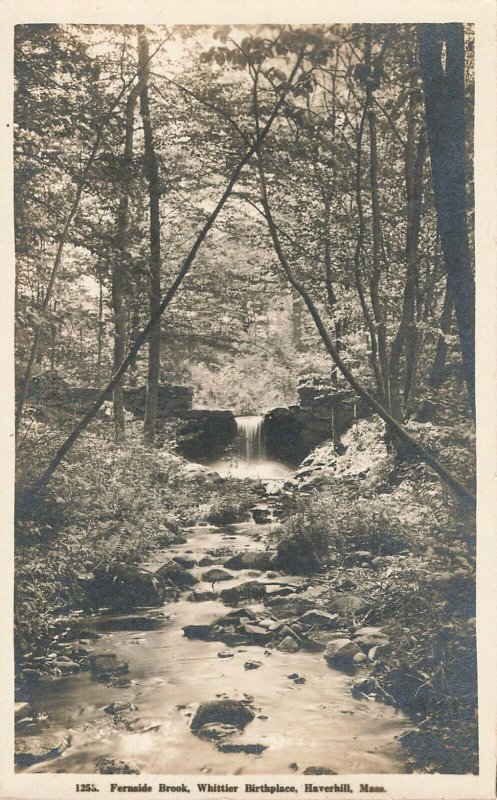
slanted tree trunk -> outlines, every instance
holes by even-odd
[[[26,403],[28,398],[33,369],[38,360],[38,351],[45,315],[50,303],[62,261],[65,247],[68,240],[73,221],[78,211],[83,194],[86,190],[91,172],[99,149],[105,129],[121,99],[134,81],[137,75],[135,75],[126,83],[112,103],[101,123],[97,128],[89,156],[78,180],[74,197],[58,241],[48,283],[40,309],[39,320],[35,327],[32,344],[27,364],[21,393],[16,410],[15,426],[16,440],[20,428]]]
[[[137,97],[140,88],[138,83],[130,92],[127,98],[125,112],[125,140],[122,167],[122,174],[121,191],[117,215],[117,229],[116,240],[118,255],[112,274],[112,304],[114,319],[114,336],[113,375],[117,372],[125,357],[126,351],[127,320],[126,299],[128,280],[126,261],[129,201],[134,134],[134,114]],[[113,394],[113,409],[115,438],[116,442],[123,442],[125,438],[125,420],[123,390],[123,385],[121,381],[116,385]]]
[[[301,296],[314,322],[326,349],[343,376],[354,390],[368,405],[375,412],[385,421],[392,434],[399,438],[405,447],[433,469],[442,479],[463,501],[474,508],[476,502],[476,498],[473,492],[448,470],[443,465],[435,456],[405,430],[402,426],[376,398],[372,396],[356,378],[338,353],[336,346],[329,334],[315,303],[309,293],[296,277],[284,253],[278,233],[278,229],[271,212],[267,190],[261,147],[258,140],[256,144],[261,190],[261,199],[274,248],[284,272],[290,284]]]
[[[267,135],[286,98],[287,90],[281,94],[259,135],[256,141],[252,143],[233,171],[225,189],[215,207],[206,220],[173,282],[161,302],[158,310],[149,320],[141,332],[137,336],[119,369],[97,399],[92,409],[82,417],[73,430],[56,452],[40,478],[20,496],[16,496],[16,509],[18,513],[31,513],[33,507],[38,501],[38,497],[78,439],[95,418],[103,404],[111,396],[114,389],[134,361],[142,346],[148,339],[155,326],[159,324],[162,315],[174,297],[191,267],[201,246],[232,193],[235,186],[243,170]],[[302,61],[303,50],[296,60],[288,81],[288,88],[291,87]]]
[[[444,24],[419,24],[418,29],[420,62],[424,88],[427,127],[432,173],[435,204],[441,241],[448,281],[453,296],[468,396],[473,415],[475,415],[475,348],[474,337],[475,315],[475,291],[466,214],[465,98],[464,73],[465,62],[464,45],[464,29],[462,23]],[[441,48],[445,48],[445,59]]]
[[[152,318],[160,308],[161,296],[160,225],[160,192],[158,160],[156,156],[150,112],[148,87],[149,71],[148,67],[149,57],[148,41],[144,29],[140,26],[138,35],[139,47],[139,63],[141,79],[140,108],[144,132],[144,152],[145,168],[148,182],[149,198],[150,284],[149,309]],[[144,431],[146,440],[153,442],[156,428],[160,367],[161,329],[159,323],[151,333],[149,340],[149,357]]]

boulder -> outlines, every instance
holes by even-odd
[[[162,565],[156,572],[155,575],[181,589],[189,588],[195,584],[197,580],[191,573],[179,564],[172,560]]]
[[[209,583],[215,583],[233,579],[232,574],[226,570],[221,568],[213,568],[208,570],[202,574],[202,580]]]
[[[217,723],[229,725],[239,730],[243,730],[249,722],[253,720],[255,715],[247,702],[239,700],[225,699],[219,699],[209,702],[201,703],[196,712],[192,720],[190,728],[194,732],[198,732],[204,726],[211,723]]]
[[[108,714],[111,715],[121,714],[126,712],[135,710],[137,708],[130,702],[113,702],[113,703],[103,708],[103,711]]]
[[[307,538],[299,532],[285,535],[280,541],[277,546],[277,558],[275,566],[289,574],[298,575],[307,575],[322,571],[322,566],[311,544]]]
[[[217,626],[230,625],[241,620],[257,621],[257,615],[248,608],[240,608],[238,609],[234,609],[216,620],[213,624]]]
[[[220,592],[220,597],[223,602],[228,605],[235,605],[242,601],[250,600],[249,601],[262,599],[265,595],[266,590],[265,585],[255,580],[251,580],[240,584],[236,586],[225,589]]]
[[[203,726],[195,733],[201,738],[211,741],[218,741],[239,733],[240,729],[234,725],[212,722],[214,723],[208,723]]]
[[[359,646],[347,638],[333,640],[328,643],[324,652],[324,657],[328,664],[339,667],[349,666],[353,663],[353,659],[355,655],[361,652]]]
[[[21,766],[25,767],[58,757],[69,747],[71,739],[69,737],[61,739],[48,739],[31,736],[24,739],[17,739],[14,757],[15,763]]]
[[[233,570],[248,569],[255,569],[265,571],[274,565],[276,555],[274,551],[249,551],[236,554],[227,559],[224,563],[225,568]]]
[[[111,565],[95,570],[92,581],[84,587],[91,605],[105,606],[125,611],[137,607],[155,607],[163,604],[166,599],[171,596],[172,588],[162,576],[156,573],[154,574],[136,565]],[[174,565],[180,569],[179,565]]]
[[[266,584],[266,596],[269,602],[273,597],[285,597],[296,594],[294,586],[285,584]]]
[[[279,619],[297,618],[307,611],[314,607],[315,602],[301,596],[301,594],[294,593],[283,597],[279,596],[268,598],[265,602],[270,605],[271,615]]]
[[[198,566],[204,567],[208,567],[213,565],[217,562],[215,560],[212,556],[206,555],[205,554],[198,562]]]
[[[188,596],[188,600],[196,602],[203,602],[212,600],[216,599],[218,595],[215,591],[210,590],[194,589],[192,593]]]
[[[299,650],[299,645],[294,638],[290,636],[286,636],[278,645],[278,650],[283,651],[281,652],[291,653],[295,652]]]
[[[129,662],[120,659],[113,653],[106,654],[90,655],[90,666],[92,677],[101,682],[109,682],[113,677],[125,675],[129,670]]]
[[[364,626],[357,629],[353,634],[354,638],[358,636],[387,636],[383,633],[383,629],[381,627],[371,626]]]
[[[356,612],[361,610],[365,604],[365,601],[360,597],[350,594],[337,596],[333,597],[333,608],[340,614],[351,613]]]
[[[259,505],[250,509],[253,519],[256,524],[269,524],[272,519],[272,512],[270,508],[266,506]]]
[[[262,662],[254,660],[249,660],[244,663],[244,669],[248,671],[260,668],[262,666]]]
[[[354,637],[354,643],[360,646],[363,651],[368,652],[371,648],[375,648],[381,646],[389,645],[389,641],[388,637],[382,635],[374,636],[372,635],[368,636],[364,635]]]
[[[307,626],[311,626],[320,629],[333,629],[337,627],[339,620],[339,614],[331,614],[327,612],[316,609],[311,609],[303,614],[299,619],[300,623]]]
[[[315,652],[324,651],[329,642],[333,641],[339,638],[345,638],[347,634],[345,631],[313,630],[305,636],[304,643],[306,648]]]
[[[192,557],[184,555],[176,555],[171,559],[185,569],[191,569],[196,566],[196,560]]]
[[[268,630],[252,623],[241,621],[241,627],[243,634],[246,634],[248,638],[246,644],[265,644],[270,640],[271,634]]]
[[[94,623],[93,623],[98,630],[104,632],[127,631],[145,631],[156,630],[164,626],[167,620],[167,616],[157,611],[155,615],[147,614],[135,614],[104,616],[97,617]]]
[[[200,624],[196,625],[194,624],[192,625],[188,625],[183,627],[183,632],[185,637],[191,639],[199,639],[205,641],[211,640],[212,626],[207,624]]]
[[[32,717],[32,710],[30,704],[27,702],[15,702],[14,706],[15,716],[15,722],[17,722],[28,717]]]

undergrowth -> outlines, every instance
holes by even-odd
[[[329,566],[330,584],[337,586],[344,577],[354,578],[349,590],[362,600],[356,621],[361,624],[381,626],[389,633],[392,650],[373,665],[372,674],[413,720],[413,726],[403,738],[413,769],[431,772],[458,773],[477,772],[477,689],[475,611],[475,524],[473,514],[450,496],[427,475],[423,479],[418,468],[414,467],[401,484],[381,494],[364,496],[359,482],[353,487],[329,480],[326,486],[299,502],[295,513],[287,522],[287,528],[305,536]],[[368,567],[348,568],[353,551],[364,551],[370,561]]]
[[[186,527],[229,512],[231,518],[222,522],[245,520],[249,507],[258,500],[257,486],[247,486],[242,493],[236,481],[209,480],[205,473],[185,471],[185,462],[165,447],[158,449],[145,446],[141,434],[141,425],[128,425],[126,444],[115,446],[112,439],[112,426],[100,425],[98,432],[89,432],[77,444],[55,474],[37,508],[19,518],[16,525],[16,556],[15,638],[17,665],[40,656],[67,621],[67,617],[84,602],[83,585],[86,577],[104,564],[138,565],[152,551],[166,546]],[[29,458],[17,465],[20,471],[19,492],[39,471],[47,433],[37,425]]]

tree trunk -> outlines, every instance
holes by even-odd
[[[46,311],[50,302],[73,220],[78,211],[81,199],[86,187],[93,164],[97,155],[105,128],[111,118],[116,107],[137,76],[135,74],[124,86],[112,103],[110,108],[97,129],[89,157],[78,181],[74,198],[62,230],[55,253],[54,260],[47,287],[40,309],[40,320],[36,325],[19,401],[16,411],[15,428],[17,437],[21,424],[25,406],[28,397],[33,368],[37,360],[39,343]]]
[[[256,145],[261,186],[261,196],[269,230],[277,256],[291,286],[299,293],[308,309],[327,351],[346,380],[356,392],[368,405],[375,412],[385,421],[391,433],[399,438],[408,449],[436,472],[449,487],[467,504],[474,507],[476,503],[476,498],[473,492],[451,473],[420,443],[405,430],[399,423],[365,388],[355,377],[342,359],[329,335],[317,308],[310,295],[304,287],[297,279],[286,258],[279,239],[277,227],[272,216],[267,191],[261,149],[257,141]]]
[[[150,294],[149,304],[150,316],[154,317],[160,307],[161,297],[160,275],[161,271],[160,248],[160,192],[158,163],[155,151],[149,103],[148,83],[149,73],[148,65],[149,59],[149,50],[147,38],[144,29],[139,27],[139,65],[141,72],[140,110],[144,132],[144,146],[145,166],[148,183],[150,216],[149,225],[150,253]],[[146,440],[153,442],[156,428],[160,369],[161,329],[159,323],[151,333],[149,340],[149,357],[144,432]]]
[[[243,169],[250,160],[266,137],[286,98],[287,92],[282,92],[260,134],[240,160],[232,173],[227,185],[216,206],[208,217],[175,279],[163,299],[155,315],[151,317],[145,327],[136,338],[120,368],[97,399],[93,407],[78,423],[56,453],[39,479],[22,496],[16,497],[16,508],[18,512],[30,513],[40,493],[44,489],[59,466],[78,439],[95,418],[103,404],[111,395],[114,389],[135,359],[142,346],[148,339],[152,330],[160,321],[162,315],[172,300],[191,267],[201,246],[232,193]],[[301,64],[303,56],[303,51],[297,59],[288,80],[288,88],[290,88]]]
[[[302,348],[302,302],[300,296],[296,293],[292,293],[292,310],[291,314],[292,326],[292,343],[295,349],[300,352]]]
[[[465,64],[464,43],[464,29],[462,23],[444,24],[419,24],[418,29],[421,71],[423,79],[428,136],[436,211],[448,282],[453,295],[468,397],[473,416],[475,415],[475,348],[474,337],[475,315],[475,290],[467,224],[465,192],[466,185],[464,68]],[[442,44],[445,44],[445,69],[442,58]]]
[[[423,172],[426,149],[425,133],[421,131],[417,146],[414,139],[414,120],[409,120],[405,159],[405,168],[407,212],[406,246],[405,250],[406,264],[406,271],[401,321],[392,345],[390,359],[390,378],[393,415],[400,420],[406,418],[406,401],[409,396],[414,373],[417,347],[417,337],[415,319],[416,302],[419,280],[418,246],[421,221],[423,190]],[[401,398],[400,363],[403,349],[405,353],[405,361],[403,403]]]
[[[371,305],[377,328],[378,359],[384,391],[384,401],[387,408],[391,412],[391,396],[387,346],[386,325],[384,310],[380,296],[379,287],[381,275],[381,260],[382,236],[380,197],[378,179],[378,158],[376,117],[373,94],[373,73],[371,48],[372,40],[371,25],[367,24],[366,28],[365,49],[365,64],[368,69],[368,75],[366,83],[366,104],[369,133],[370,155],[369,171],[371,198],[373,261],[369,284],[371,301]]]
[[[134,134],[134,113],[139,86],[132,89],[127,98],[125,113],[125,140],[122,167],[122,175],[121,190],[117,216],[117,231],[116,240],[118,255],[112,274],[112,303],[114,319],[114,336],[113,375],[117,372],[125,357],[126,351],[127,318],[126,305],[126,298],[128,282],[126,263],[126,257],[129,201]],[[116,385],[113,394],[113,409],[115,438],[116,442],[123,442],[125,438],[125,417],[124,408],[123,385],[121,381]]]
[[[104,325],[103,308],[103,283],[102,274],[99,272],[99,288],[98,311],[97,349],[97,363],[96,367],[97,375],[97,388],[101,390],[102,374],[102,362],[103,340]]]

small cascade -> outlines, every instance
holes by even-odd
[[[244,416],[236,418],[237,429],[239,438],[240,454],[247,463],[265,461],[266,457],[263,427],[263,416]]]
[[[290,467],[283,463],[271,459],[267,453],[264,428],[264,415],[252,415],[236,417],[237,434],[234,447],[229,450],[224,457],[209,464],[210,468],[222,476],[244,479],[248,478],[266,481],[282,481],[289,476],[292,471]]]

